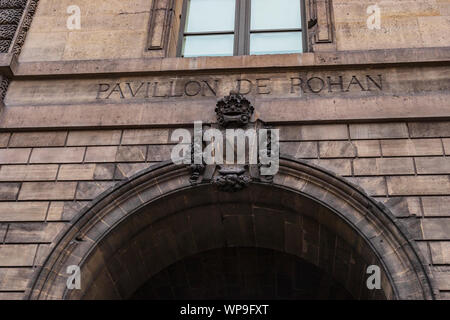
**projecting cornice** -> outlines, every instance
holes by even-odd
[[[434,48],[392,49],[357,51],[322,52],[297,54],[250,56],[217,57],[179,58],[153,58],[106,60],[62,61],[38,62],[17,62],[16,57],[11,55],[0,56],[0,71],[4,74],[9,74],[13,77],[72,77],[114,75],[165,74],[196,73],[200,72],[217,73],[229,71],[269,71],[273,70],[332,69],[340,68],[345,69],[353,69],[357,68],[407,65],[411,66],[430,65],[450,65],[450,47],[436,47]]]

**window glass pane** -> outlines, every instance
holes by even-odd
[[[251,34],[250,39],[250,54],[274,54],[297,53],[302,53],[302,37],[301,32],[273,32],[271,33],[259,33]]]
[[[300,0],[251,0],[251,30],[283,29],[301,28],[301,17]]]
[[[235,27],[235,6],[236,0],[189,0],[188,5],[187,20],[185,32],[201,32],[224,31],[234,31]]]
[[[206,36],[189,36],[185,37],[184,44],[183,53],[184,57],[207,56],[233,56],[234,39],[234,35],[208,35]]]

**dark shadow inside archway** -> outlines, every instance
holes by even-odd
[[[353,299],[352,295],[339,283],[323,270],[304,260],[293,255],[269,249],[253,248],[222,248],[201,253],[187,257],[171,265],[154,276],[131,296],[131,300],[220,300],[224,299],[243,300],[315,300],[319,299],[334,300],[349,300]]]

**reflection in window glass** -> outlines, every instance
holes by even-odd
[[[233,56],[234,35],[216,35],[194,36],[189,36],[185,37],[184,44],[183,52],[184,57],[209,56]]]
[[[251,30],[285,29],[292,29],[301,28],[301,15],[300,0],[251,0]]]
[[[250,39],[250,54],[260,55],[263,54],[277,54],[298,53],[302,53],[302,39],[301,32],[274,32],[270,33],[257,33],[251,34]]]
[[[235,8],[236,0],[189,0],[188,5],[187,20],[185,32],[189,33],[194,32],[205,32],[228,31],[234,31],[235,25]]]

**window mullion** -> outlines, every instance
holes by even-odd
[[[238,55],[246,55],[248,51],[249,26],[248,24],[249,18],[249,6],[250,0],[237,0],[237,5],[236,24],[237,28],[236,37],[236,48],[235,53]]]

